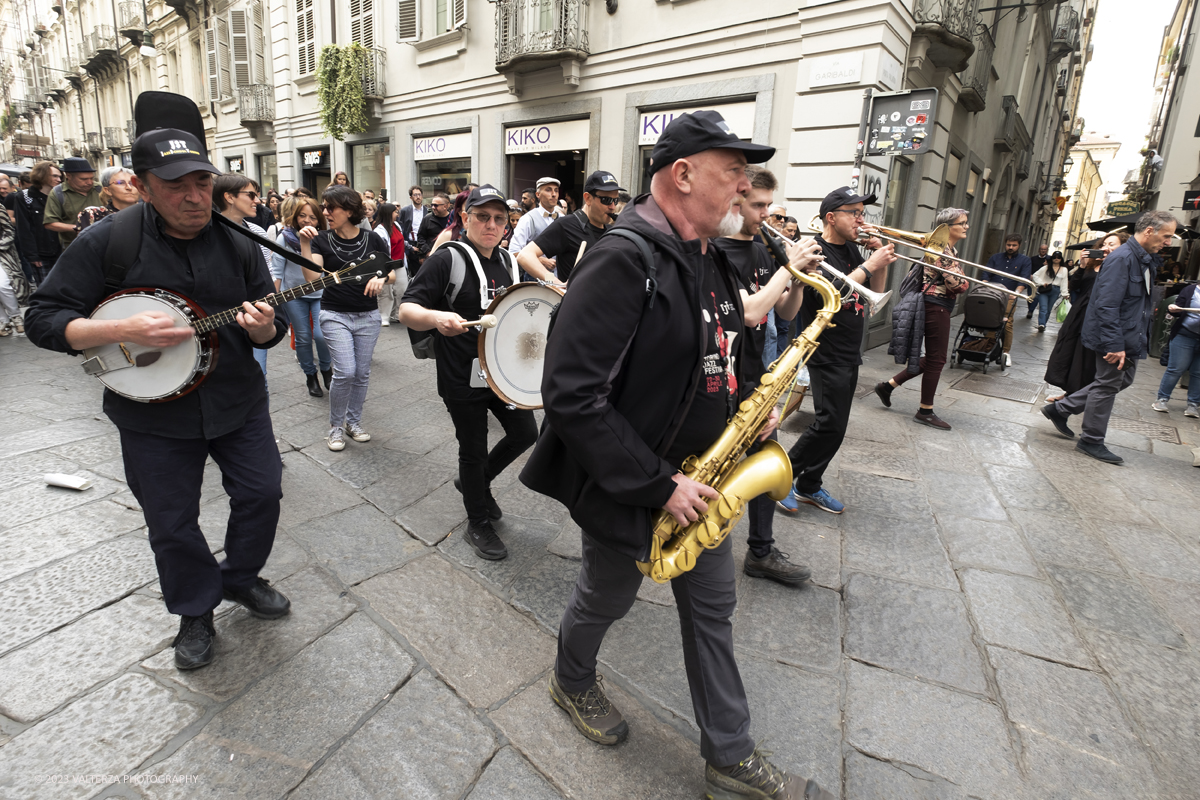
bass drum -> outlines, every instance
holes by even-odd
[[[563,298],[565,288],[532,282],[514,284],[493,300],[485,313],[497,317],[497,324],[492,329],[482,329],[478,339],[478,357],[489,386],[504,402],[522,409],[538,409],[542,408],[541,387],[546,344],[551,315]]]

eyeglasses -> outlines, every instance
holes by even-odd
[[[863,210],[835,209],[834,211],[838,213],[844,213],[851,214],[856,219],[861,219],[865,218],[865,211]]]
[[[131,181],[121,180],[110,180],[110,185],[120,186],[125,187],[123,186],[131,185]]]
[[[255,191],[250,190],[248,191],[241,191],[236,193],[240,195],[244,194],[247,195],[252,199],[258,199],[260,195]]]
[[[480,225],[494,224],[498,227],[504,226],[508,224],[508,219],[507,214],[499,215],[492,215],[485,212],[477,212],[470,214]]]
[[[595,200],[606,206],[613,206],[619,202],[619,198],[602,196],[593,196]]]
[[[951,227],[960,226],[965,226],[969,224],[968,221],[963,221],[950,223],[947,225]]]
[[[786,219],[785,215],[777,214],[770,214],[770,218],[775,220],[782,221]]]

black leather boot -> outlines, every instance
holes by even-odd
[[[316,373],[306,375],[306,377],[308,392],[310,396],[319,398],[324,396],[324,392],[322,390]]]
[[[324,385],[326,390],[330,389],[333,378],[332,370],[321,370],[321,374]]]

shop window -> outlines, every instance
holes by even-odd
[[[265,154],[258,156],[258,169],[259,181],[264,194],[271,191],[279,192],[279,186],[277,160],[276,154]]]
[[[358,144],[351,146],[351,186],[358,192],[369,190],[375,192],[377,196],[386,196],[391,182],[391,169],[390,144],[386,142]]]

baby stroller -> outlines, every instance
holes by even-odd
[[[1004,317],[1007,304],[1006,296],[998,290],[973,282],[965,297],[963,319],[956,337],[950,366],[962,365],[966,361],[982,365],[985,375],[989,364],[999,362],[1001,370],[1005,369],[1003,350]]]

